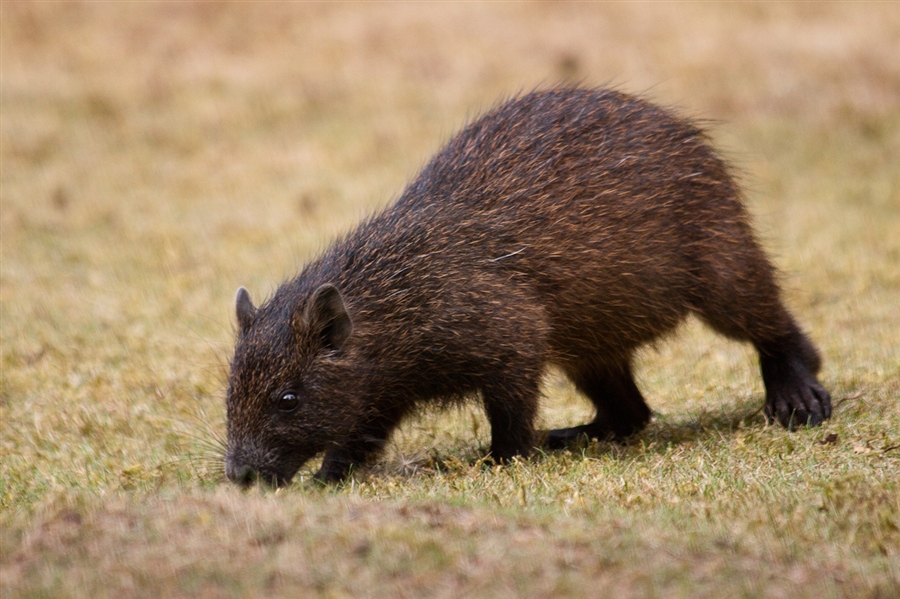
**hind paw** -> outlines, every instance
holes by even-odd
[[[811,374],[794,371],[791,375],[773,383],[768,389],[764,413],[768,421],[772,422],[776,420],[789,431],[801,426],[818,426],[831,417],[832,408],[830,395]]]

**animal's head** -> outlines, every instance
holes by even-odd
[[[323,285],[304,298],[293,298],[278,294],[260,307],[255,307],[246,289],[240,288],[236,298],[236,312],[239,332],[229,377],[226,403],[227,411],[227,447],[225,459],[226,476],[233,482],[246,486],[258,479],[270,484],[286,485],[305,462],[348,434],[354,420],[354,407],[358,394],[354,388],[350,337],[353,331],[353,324],[339,290],[332,285]]]

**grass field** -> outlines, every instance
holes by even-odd
[[[0,17],[0,596],[11,597],[307,597],[900,597],[900,86],[900,10],[890,3],[317,4],[65,3],[2,2]],[[753,353],[694,324],[641,355],[637,380],[657,415],[648,430],[624,447],[600,443],[492,469],[479,462],[490,439],[478,406],[419,418],[404,425],[379,463],[337,489],[310,486],[313,463],[286,490],[241,492],[224,482],[216,440],[224,435],[223,385],[234,333],[233,296],[240,284],[264,297],[339,232],[392,199],[432,152],[468,119],[511,94],[561,81],[616,85],[714,122],[713,139],[741,172],[757,228],[782,271],[787,301],[826,357],[821,381],[834,394],[835,417],[821,428],[792,433],[764,424],[762,385]],[[543,427],[581,422],[589,407],[562,378],[550,372],[541,417]]]

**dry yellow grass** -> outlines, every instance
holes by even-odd
[[[900,179],[900,12],[890,3],[317,4],[107,3],[1,3],[0,11],[0,595],[9,596],[444,596],[888,597],[900,595]],[[765,426],[758,412],[763,391],[751,353],[694,325],[642,356],[639,381],[658,417],[649,430],[627,448],[595,445],[490,471],[476,463],[486,443],[486,424],[477,409],[427,416],[406,425],[374,470],[340,489],[320,491],[299,483],[278,493],[245,493],[220,484],[221,466],[209,442],[223,431],[222,383],[232,340],[233,290],[244,284],[258,297],[270,291],[332,237],[395,196],[423,161],[468,118],[517,91],[574,79],[589,85],[611,83],[716,122],[713,136],[742,173],[759,230],[783,271],[789,304],[819,343],[826,359],[822,380],[838,402],[834,419],[821,429],[791,434]],[[587,408],[570,387],[551,375],[542,419],[553,424],[583,420]]]

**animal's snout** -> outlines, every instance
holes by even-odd
[[[255,471],[248,465],[238,460],[232,455],[227,455],[225,461],[225,472],[227,477],[230,481],[243,487],[250,486],[255,481],[256,475]]]

